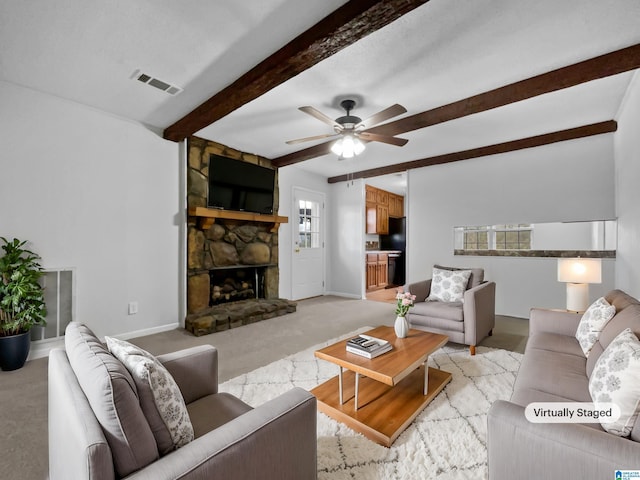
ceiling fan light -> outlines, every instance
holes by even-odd
[[[351,158],[358,155],[364,151],[365,147],[364,143],[359,140],[358,138],[351,135],[345,135],[339,139],[332,145],[331,150],[334,154],[344,158]]]
[[[337,140],[336,140],[331,147],[331,151],[336,155],[338,156],[342,156],[343,149],[342,145],[343,143],[343,139],[341,138]]]

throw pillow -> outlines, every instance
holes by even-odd
[[[433,269],[430,293],[426,301],[463,302],[463,296],[471,274],[471,270],[459,270],[453,271],[436,268]]]
[[[575,336],[579,342],[584,354],[588,357],[591,350],[598,339],[601,331],[609,321],[615,315],[616,311],[615,307],[609,304],[605,298],[601,297],[592,304],[584,313],[579,323]]]
[[[618,436],[626,437],[630,434],[636,421],[640,404],[640,342],[632,330],[628,328],[619,333],[599,357],[589,381],[589,391],[594,402],[608,402],[615,403],[620,408],[621,416],[617,421],[608,423],[601,422],[602,427],[607,431]]]
[[[167,370],[154,356],[142,349],[128,342],[110,337],[104,337],[110,352],[123,363],[132,376],[140,394],[140,403],[144,414],[148,421],[157,443],[160,453],[164,454],[185,445],[194,439],[194,430],[182,395],[176,382]]]

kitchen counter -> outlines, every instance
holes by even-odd
[[[371,254],[388,253],[404,253],[400,250],[388,250],[372,249],[369,249],[365,250],[366,255],[367,254]]]

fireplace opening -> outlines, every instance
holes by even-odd
[[[266,265],[264,266],[254,266],[220,267],[209,271],[211,289],[210,302],[210,306],[250,299],[259,298],[265,298],[265,287],[264,282]]]

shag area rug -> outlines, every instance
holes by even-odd
[[[487,478],[487,411],[496,399],[508,399],[523,355],[505,350],[477,347],[476,356],[470,356],[467,347],[446,345],[430,357],[429,365],[452,373],[452,380],[446,387],[399,437],[390,448],[382,447],[322,413],[318,413],[318,480],[363,479],[367,480],[410,479],[445,479],[449,480],[466,479],[478,480]],[[337,374],[339,367],[328,362],[316,359],[313,352],[336,341],[331,340],[280,360],[228,381],[220,385],[220,390],[234,394],[250,405],[257,406],[295,386],[310,390]]]

